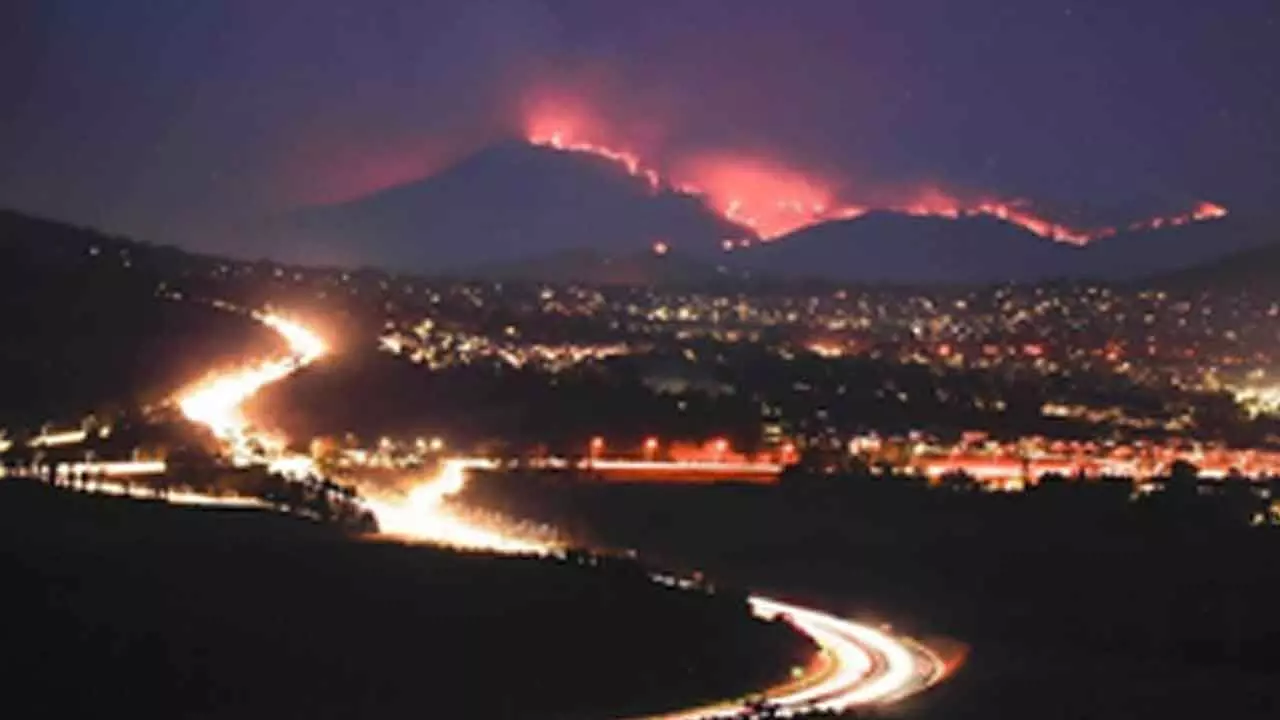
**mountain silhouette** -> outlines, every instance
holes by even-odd
[[[1252,231],[1231,219],[1156,231],[1122,234],[1085,248],[1056,244],[988,216],[956,220],[912,217],[886,212],[811,227],[783,241],[733,252],[703,255],[672,250],[661,254],[649,248],[611,253],[579,247],[544,253],[532,253],[430,274],[459,278],[642,286],[659,285],[727,289],[831,289],[852,283],[933,284],[979,284],[1032,278],[1116,277],[1148,287],[1271,291],[1280,270],[1280,238],[1261,229]],[[0,210],[0,268],[77,266],[97,256],[128,257],[132,273],[141,277],[207,277],[226,264],[245,261],[141,242],[22,213]],[[403,274],[406,268],[387,268]]]
[[[953,219],[937,217],[915,217],[893,212],[873,212],[854,219],[834,221],[812,226],[766,244],[732,253],[734,266],[791,277],[828,278],[851,282],[910,284],[966,284],[1028,279],[1048,279],[1061,274],[1065,265],[1074,265],[1082,249],[1043,239],[1015,225],[987,216]]]
[[[653,189],[606,159],[580,154],[573,154],[513,141],[491,146],[428,178],[345,203],[308,208],[274,220],[265,228],[270,246],[282,248],[288,260],[305,260],[309,252],[321,247],[328,256],[349,254],[352,262],[373,263],[413,272],[445,272],[570,250],[589,249],[601,252],[636,252],[661,241],[673,247],[715,249],[722,238],[746,236],[750,232],[723,220],[692,197]]]
[[[1272,237],[1268,233],[1233,216],[1207,222],[1197,222],[1180,226],[1126,232],[1091,243],[1082,254],[1080,265],[1071,269],[1074,276],[1104,280],[1131,280],[1173,272],[1211,262],[1218,258],[1263,244]]]
[[[722,266],[757,277],[820,278],[834,281],[908,284],[1026,282],[1065,278],[1127,280],[1173,271],[1255,244],[1258,233],[1249,233],[1235,218],[1119,234],[1081,248],[1040,237],[1019,226],[987,215],[958,218],[918,217],[887,211],[809,226],[768,243],[723,254],[720,241],[752,236],[751,230],[728,221],[692,196],[653,188],[612,161],[589,154],[566,152],[514,140],[487,147],[430,177],[348,202],[307,208],[272,219],[249,232],[277,258],[288,261],[382,266],[406,272],[456,275],[488,268],[500,275],[594,281],[601,272],[612,277],[666,277],[677,263],[673,261],[643,269],[635,265],[659,241],[712,269]],[[614,259],[626,259],[632,267],[623,273]],[[675,273],[689,280],[698,273]],[[534,264],[525,274],[519,265]]]
[[[1236,250],[1256,245],[1263,236],[1232,218],[1159,229],[1125,232],[1095,241],[1083,247],[1045,239],[1011,223],[989,216],[950,218],[912,216],[891,212],[873,212],[858,218],[815,225],[754,248],[733,253],[732,265],[764,274],[833,279],[846,282],[910,284],[975,284],[1080,279],[1111,281],[1131,280],[1190,267]]]
[[[1146,279],[1147,284],[1163,287],[1212,291],[1217,290],[1260,291],[1276,295],[1275,284],[1280,275],[1280,242],[1272,242],[1236,252],[1199,264],[1169,273],[1165,273]]]

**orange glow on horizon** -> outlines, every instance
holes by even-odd
[[[632,176],[643,180],[653,192],[662,188],[663,182],[657,171],[642,165],[639,156],[629,151],[621,150],[574,139],[566,132],[558,130],[544,135],[538,134],[531,134],[528,139],[532,144],[549,147],[561,151],[588,154],[608,160],[622,167]]]
[[[674,177],[649,164],[633,150],[586,138],[585,123],[576,115],[537,112],[526,126],[526,140],[531,144],[566,152],[581,153],[608,160],[644,182],[651,192],[667,192],[694,197],[719,216],[750,233],[752,238],[726,238],[720,241],[725,252],[747,247],[757,242],[767,242],[819,223],[856,218],[878,209],[916,216],[955,219],[987,215],[1017,226],[1039,237],[1080,246],[1118,234],[1118,227],[1075,227],[1053,221],[1033,212],[1026,201],[1005,199],[963,200],[950,193],[929,186],[905,202],[872,205],[839,201],[830,183],[785,165],[753,157],[724,154],[701,156],[683,164]],[[1226,207],[1203,201],[1192,210],[1178,215],[1153,217],[1129,223],[1125,228],[1130,231],[1152,230],[1220,219],[1228,214]]]
[[[718,155],[699,158],[688,164],[684,171],[697,179],[697,183],[685,183],[686,188],[695,188],[708,206],[718,211],[725,219],[751,230],[760,241],[767,241],[824,221],[856,217],[866,212],[866,208],[853,206],[836,206],[833,192],[826,183],[778,164],[755,159]]]

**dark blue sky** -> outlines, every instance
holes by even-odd
[[[1273,0],[1057,0],[646,0],[465,0],[433,3],[368,0],[12,0],[0,10],[0,79],[6,109],[0,118],[0,205],[166,240],[213,247],[225,223],[326,199],[347,198],[422,176],[495,139],[522,132],[529,108],[554,98],[587,108],[604,134],[668,167],[699,153],[748,153],[818,174],[857,196],[922,183],[1125,216],[1158,213],[1204,198],[1229,206],[1236,214],[1274,220],[1280,179],[1280,4]]]

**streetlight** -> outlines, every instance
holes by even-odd
[[[592,438],[589,445],[588,464],[589,469],[594,467],[594,462],[604,450],[605,442],[602,437],[597,436]]]
[[[655,437],[648,437],[644,442],[644,454],[646,460],[652,461],[659,447],[659,440]]]
[[[717,438],[713,443],[713,448],[717,462],[723,462],[725,454],[726,454],[729,448],[729,442],[724,438]]]

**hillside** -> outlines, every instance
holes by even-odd
[[[1154,285],[1184,288],[1228,288],[1276,292],[1276,282],[1280,275],[1280,244],[1267,244],[1261,246],[1233,253],[1217,259],[1174,272],[1152,276],[1146,281]]]
[[[742,596],[680,592],[656,584],[630,564],[587,566],[572,562],[459,554],[436,549],[347,539],[320,525],[259,512],[182,509],[140,501],[87,496],[14,481],[0,484],[0,570],[8,588],[1,603],[10,627],[0,659],[10,705],[40,708],[49,718],[102,714],[176,718],[357,717],[598,718],[698,704],[778,682],[813,653],[811,644],[782,625],[754,620]]]
[[[723,240],[753,237],[753,231],[726,220],[694,196],[654,188],[616,162],[587,153],[572,153],[512,140],[482,150],[429,177],[348,202],[302,209],[244,229],[286,261],[381,265],[413,273],[450,274],[477,269],[495,270],[495,275],[535,276],[583,282],[608,269],[600,261],[570,263],[565,268],[520,270],[516,265],[552,263],[568,254],[598,253],[607,257],[640,253],[660,241],[687,254],[754,273],[855,282],[906,284],[1024,282],[1063,277],[1121,280],[1181,268],[1251,244],[1255,235],[1234,219],[1123,233],[1096,241],[1085,249],[1047,240],[1020,226],[986,215],[953,218],[916,216],[881,210],[853,219],[822,222],[774,239],[768,246],[735,252],[731,262],[719,256]]]
[[[1201,222],[1175,227],[1122,233],[1093,243],[1081,254],[1081,263],[1074,272],[1079,277],[1107,280],[1130,281],[1156,274],[1171,273],[1209,263],[1219,258],[1257,246],[1268,239],[1267,232],[1235,217],[1228,217],[1210,222]]]
[[[342,204],[309,208],[271,221],[261,230],[271,247],[281,247],[287,258],[304,260],[309,257],[344,258],[350,262],[372,262],[413,272],[453,271],[484,264],[509,262],[515,258],[588,248],[601,252],[635,252],[660,240],[681,248],[717,248],[720,238],[744,236],[747,231],[724,222],[691,197],[651,190],[645,183],[602,158],[559,152],[516,141],[492,146],[427,179]]]
[[[1208,498],[1196,497],[1191,515],[1130,502],[1125,483],[1061,484],[1023,494],[941,493],[911,483],[820,475],[787,487],[541,482],[525,475],[482,475],[468,485],[463,498],[468,505],[564,527],[606,545],[636,548],[646,556],[669,558],[754,587],[785,588],[814,603],[866,619],[892,619],[895,630],[923,638],[952,637],[972,648],[958,673],[936,689],[908,701],[891,716],[924,720],[980,720],[1033,717],[1045,720],[1132,720],[1136,718],[1201,717],[1259,720],[1276,717],[1280,706],[1280,650],[1272,640],[1280,630],[1280,570],[1270,559],[1280,547],[1278,534],[1225,523]]]
[[[1162,229],[1124,232],[1081,247],[1047,240],[1017,226],[989,216],[959,218],[917,217],[890,212],[876,212],[854,219],[830,222],[806,228],[767,244],[733,254],[732,266],[793,277],[813,277],[860,283],[931,284],[985,284],[1005,282],[1035,282],[1059,279],[1127,280],[1189,267],[1237,249],[1254,245],[1261,233],[1231,218]]]
[[[658,253],[650,249],[630,252],[608,253],[585,249],[574,249],[520,259],[483,265],[456,272],[460,277],[550,283],[589,283],[595,285],[645,286],[676,286],[705,287],[711,284],[730,282],[742,276],[742,271],[736,271],[727,266],[714,264],[711,259],[675,252]]]
[[[166,279],[178,278],[207,261],[175,249],[142,244],[66,225],[0,212],[0,311],[4,318],[4,340],[0,344],[0,426],[35,427],[46,421],[63,422],[80,418],[84,413],[159,400],[220,364],[239,362],[245,352],[276,350],[276,338],[246,318],[198,303],[180,300],[165,290]]]
[[[963,284],[997,282],[1012,279],[1041,279],[1055,276],[1074,261],[1079,249],[1045,240],[1015,226],[990,217],[951,219],[932,217],[915,217],[889,212],[875,212],[855,219],[836,221],[810,227],[764,245],[732,253],[733,264],[760,272],[793,277],[835,278],[846,282],[914,284]]]

